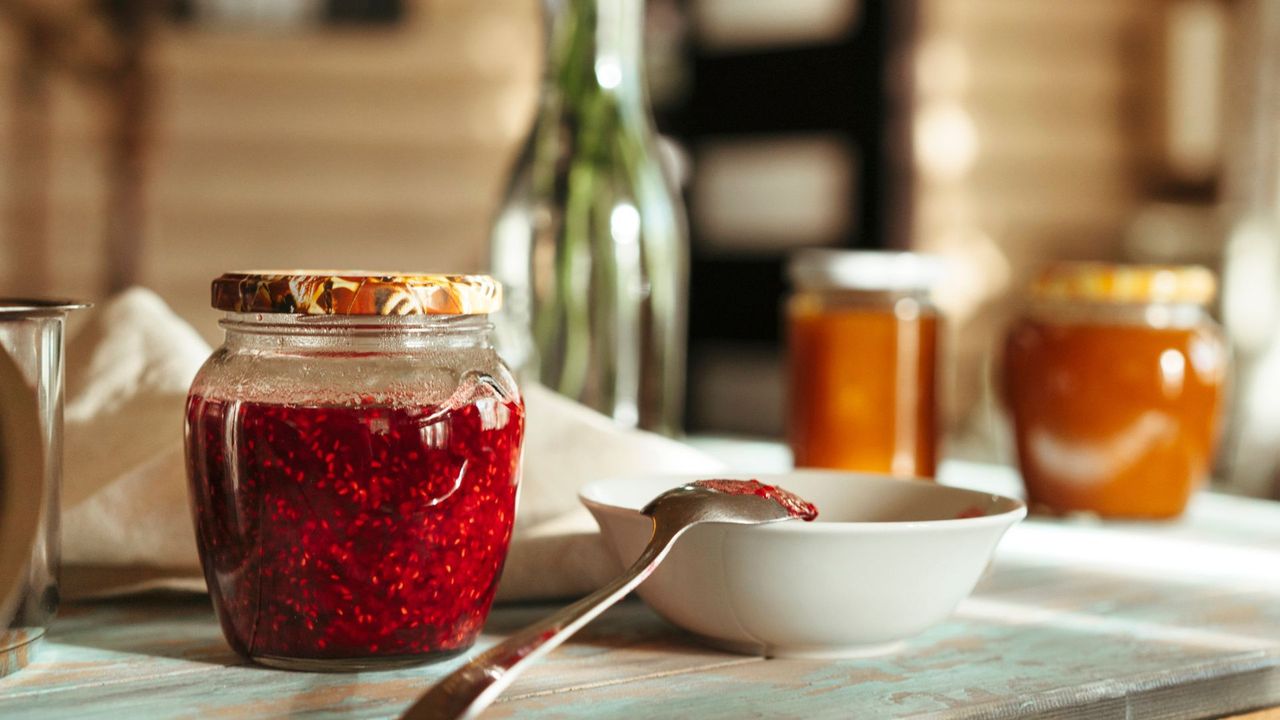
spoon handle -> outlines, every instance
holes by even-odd
[[[514,634],[504,641],[480,654],[437,683],[401,716],[403,720],[452,720],[475,717],[495,699],[533,661],[548,653],[609,607],[616,603],[652,574],[686,526],[665,532],[655,521],[654,533],[641,555],[624,573],[589,595]]]

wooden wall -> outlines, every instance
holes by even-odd
[[[943,49],[938,62],[927,70],[960,75],[937,94],[950,95],[969,114],[976,134],[977,153],[968,173],[935,183],[922,175],[924,194],[937,200],[923,208],[917,225],[927,232],[934,223],[954,223],[953,192],[964,190],[974,220],[995,232],[1014,260],[1041,259],[1046,250],[1061,254],[1103,256],[1112,254],[1142,192],[1137,173],[1147,147],[1142,136],[1152,128],[1146,113],[1156,100],[1149,26],[1159,19],[1157,0],[1076,0],[1064,3],[1023,2],[1019,0],[927,0],[922,42]]]
[[[211,337],[216,335],[213,312],[206,311],[209,279],[228,269],[264,267],[358,267],[378,269],[477,270],[485,266],[488,224],[512,157],[531,119],[539,73],[541,35],[538,0],[415,0],[405,24],[390,30],[309,30],[261,33],[191,27],[166,29],[154,51],[159,83],[156,133],[141,278]],[[61,77],[54,91],[51,223],[47,248],[35,247],[11,221],[0,226],[0,292],[54,294],[98,299],[103,291],[103,194],[100,107],[84,89]],[[0,139],[11,137],[14,41],[0,22]],[[0,198],[7,198],[13,152],[12,142],[0,142]]]
[[[507,169],[531,119],[540,72],[539,0],[413,0],[406,24],[395,30],[268,33],[169,28],[157,43],[158,120],[140,281],[155,289],[211,339],[217,335],[213,312],[206,310],[208,281],[233,268],[320,266],[477,271],[485,266],[487,230]],[[1141,178],[1152,93],[1151,30],[1163,0],[921,0],[918,65],[916,244],[963,258],[972,284],[950,300],[956,368],[950,401],[954,416],[982,417],[986,366],[1019,290],[1039,265],[1054,257],[1093,258],[1115,256],[1144,192]],[[64,77],[55,87],[53,187],[49,245],[38,248],[0,212],[0,293],[41,293],[98,299],[103,291],[103,197],[100,106]],[[0,201],[6,201],[13,174],[12,108],[13,40],[0,20]],[[936,145],[920,142],[929,110],[941,108],[942,132]]]
[[[962,280],[944,299],[950,317],[952,362],[947,395],[953,423],[966,424],[976,446],[963,451],[981,455],[1001,451],[991,440],[1001,434],[1002,421],[989,387],[1001,337],[1027,283],[1042,266],[1056,259],[1118,259],[1131,222],[1147,196],[1142,171],[1148,164],[1159,85],[1153,81],[1161,0],[1040,2],[1020,0],[923,0],[917,57],[916,192],[915,242],[926,249],[942,252],[959,261]]]

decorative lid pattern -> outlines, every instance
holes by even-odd
[[[1216,278],[1210,270],[1199,266],[1129,265],[1105,263],[1062,262],[1052,265],[1043,271],[1032,287],[1032,294],[1043,299],[1072,300],[1096,302],[1206,304],[1212,301],[1216,293]]]
[[[212,283],[212,307],[230,312],[323,315],[387,316],[392,315],[475,315],[492,313],[501,308],[502,292],[500,283],[484,275],[408,274],[346,270],[292,270],[284,271],[227,272]]]

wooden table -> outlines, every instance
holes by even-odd
[[[618,606],[517,681],[486,717],[554,718],[937,717],[997,718],[1038,715],[1067,718],[1212,717],[1280,704],[1280,504],[1204,494],[1181,522],[1166,524],[1111,524],[1033,519],[1010,531],[985,579],[952,619],[915,639],[895,655],[833,662],[783,660],[731,655],[703,648],[634,601]],[[153,597],[65,607],[33,665],[0,682],[0,718],[118,717],[391,717],[462,658],[429,667],[394,672],[332,675],[283,672],[245,665],[227,650],[206,600],[188,597]],[[553,609],[545,605],[503,607],[496,610],[477,649]],[[949,480],[962,484],[1005,487],[1014,480],[1006,471],[952,466]]]

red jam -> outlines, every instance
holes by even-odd
[[[692,482],[694,486],[705,488],[728,494],[755,495],[769,499],[779,504],[793,517],[812,522],[819,515],[816,506],[793,493],[780,487],[765,484],[755,480],[708,479]]]
[[[524,422],[522,405],[486,400],[447,412],[431,407],[362,405],[347,407],[306,407],[206,399],[193,394],[187,408],[187,444],[198,542],[209,588],[228,640],[237,652],[252,658],[318,659],[411,657],[464,649],[473,643],[487,616],[511,539],[519,474],[519,454]]]

